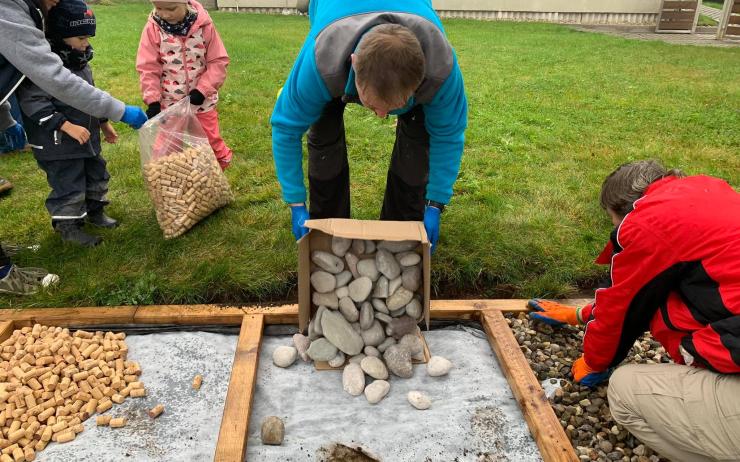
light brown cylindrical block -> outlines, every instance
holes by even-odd
[[[27,385],[33,390],[41,390],[43,387],[39,381],[34,377],[28,378],[28,375],[27,378]]]
[[[97,406],[99,402],[97,399],[93,398],[89,401],[88,401],[86,405],[84,406],[83,411],[85,413],[89,416],[95,413],[96,411]]]
[[[115,394],[111,397],[111,401],[115,403],[120,404],[124,402],[125,398],[125,397],[119,394]]]
[[[56,409],[54,407],[50,407],[40,413],[37,417],[39,421],[44,422],[55,413]]]
[[[124,427],[127,423],[127,419],[125,418],[114,418],[110,420],[109,425],[112,428],[119,428]]]
[[[6,454],[2,454],[1,456],[0,454],[0,462],[14,462],[12,457],[10,455]]]
[[[25,430],[20,428],[16,430],[8,433],[8,440],[12,443],[14,443],[21,439],[21,438],[25,437]]]
[[[130,392],[129,396],[133,398],[144,397],[147,395],[146,389],[135,389]]]
[[[67,422],[65,421],[60,421],[50,427],[51,428],[53,433],[57,433],[61,432],[67,428]]]
[[[201,388],[203,378],[202,375],[199,374],[195,376],[193,380],[192,387],[193,389],[198,390]]]
[[[34,449],[30,446],[26,446],[24,449],[24,453],[25,461],[28,462],[33,462],[35,459],[35,453]]]
[[[53,430],[51,426],[47,426],[42,433],[40,439],[42,441],[47,442],[51,440],[53,434]]]
[[[111,409],[113,403],[109,400],[105,400],[105,401],[100,402],[97,407],[96,410],[98,413],[102,413],[110,409]]]
[[[76,433],[70,430],[67,430],[57,435],[56,434],[54,435],[57,443],[64,443],[69,442],[75,439],[76,435]]]
[[[98,386],[99,387],[92,388],[91,393],[92,397],[98,400],[103,399],[104,395],[102,391],[102,387]]]
[[[148,412],[150,418],[157,418],[164,411],[164,407],[162,404],[158,404]]]
[[[37,366],[44,366],[55,363],[54,362],[54,357],[52,356],[45,356],[36,359],[35,364]]]
[[[14,449],[12,453],[13,459],[16,462],[24,462],[25,458],[24,453],[22,448],[19,447]]]

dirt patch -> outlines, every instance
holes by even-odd
[[[380,458],[372,454],[367,450],[359,446],[348,446],[341,443],[334,443],[330,445],[322,447],[317,451],[317,462],[381,462]]]
[[[507,426],[507,419],[503,412],[498,408],[490,406],[477,408],[470,418],[471,430],[476,439],[485,445],[486,451],[476,453],[478,462],[501,462],[510,460],[505,455],[506,446],[502,436],[504,432],[502,430]]]

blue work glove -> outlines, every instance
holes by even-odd
[[[305,205],[300,205],[290,206],[291,212],[292,231],[296,240],[297,241],[306,234],[310,231],[304,225],[305,221],[310,218],[308,211]]]
[[[427,233],[428,238],[432,246],[430,252],[434,253],[439,236],[441,211],[439,208],[430,205],[426,205],[423,222]]]
[[[121,122],[125,123],[135,129],[139,129],[148,119],[146,115],[142,109],[137,106],[126,106],[122,117],[121,118]]]
[[[9,143],[11,151],[23,149],[26,145],[26,135],[22,125],[20,123],[16,123],[15,125],[9,128],[4,132]]]
[[[572,366],[571,372],[575,381],[585,386],[592,388],[605,381],[609,378],[614,369],[612,368],[601,372],[592,370],[585,361],[583,354],[579,359],[574,362]]]

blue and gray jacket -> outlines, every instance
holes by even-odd
[[[48,161],[66,160],[93,157],[100,155],[101,151],[100,125],[102,121],[53,97],[31,82],[27,80],[20,85],[16,93],[23,115],[23,119],[29,143],[37,160]],[[67,121],[72,124],[84,127],[90,132],[90,138],[86,143],[81,144],[67,134],[62,132],[60,127]],[[69,69],[70,72],[94,87],[93,72],[88,64],[81,69]]]
[[[429,179],[426,190],[426,199],[445,204],[451,199],[453,186],[459,171],[464,142],[464,133],[467,123],[467,104],[462,77],[454,51],[447,39],[442,25],[429,0],[408,0],[401,2],[386,0],[366,0],[353,2],[345,0],[311,0],[309,8],[311,29],[278,98],[271,118],[273,152],[277,175],[282,188],[284,200],[289,203],[306,202],[306,194],[302,164],[302,136],[320,116],[325,105],[333,99],[342,96],[356,97],[350,58],[363,34],[376,25],[390,23],[400,24],[410,29],[420,42],[425,56],[425,75],[423,81],[402,112],[410,110],[413,105],[422,105],[425,116],[425,125],[430,136]]]

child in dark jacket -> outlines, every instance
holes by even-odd
[[[99,237],[88,234],[83,230],[84,220],[98,227],[113,228],[118,227],[118,222],[104,214],[104,207],[109,203],[107,198],[109,176],[105,160],[101,155],[101,131],[106,142],[115,143],[118,135],[107,119],[99,119],[76,109],[54,98],[29,81],[25,81],[18,90],[19,103],[23,112],[28,139],[38,164],[46,173],[48,182],[52,190],[46,201],[46,207],[51,215],[53,228],[60,233],[62,240],[90,247],[97,245],[103,240]],[[48,35],[52,49],[61,59],[65,67],[90,84],[94,85],[92,71],[88,63],[94,55],[88,39],[95,35],[96,21],[93,13],[82,0],[62,0],[48,12]]]

